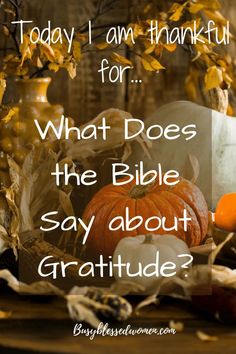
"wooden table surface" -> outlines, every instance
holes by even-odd
[[[143,353],[147,354],[162,353],[174,354],[193,353],[235,354],[236,342],[236,327],[226,326],[209,319],[198,313],[186,302],[178,300],[165,298],[159,307],[153,305],[146,308],[123,324],[119,327],[125,327],[129,324],[134,328],[143,327],[148,328],[152,327],[159,328],[168,326],[170,320],[182,321],[185,327],[183,332],[172,335],[144,335],[113,337],[96,336],[93,341],[84,336],[72,336],[74,324],[69,318],[64,301],[55,297],[38,297],[20,296],[8,291],[0,292],[0,311],[11,311],[12,315],[7,319],[0,319],[0,353],[51,353],[106,354]],[[201,342],[196,335],[197,329],[219,337],[217,342]],[[113,327],[118,325],[113,323]]]

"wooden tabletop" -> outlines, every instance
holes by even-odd
[[[150,335],[123,336],[119,337],[97,336],[92,340],[84,336],[73,337],[74,322],[69,319],[64,300],[53,297],[33,297],[17,295],[9,291],[3,291],[0,296],[0,310],[13,312],[9,318],[0,320],[0,353],[51,353],[106,354],[122,354],[126,353],[133,354],[139,353],[152,354],[156,353],[167,354],[199,353],[230,354],[235,353],[236,341],[236,328],[220,324],[210,319],[206,319],[203,315],[196,312],[189,303],[168,298],[163,299],[160,306],[152,305],[141,311],[139,315],[135,315],[130,319],[120,325],[113,323],[110,327],[125,327],[129,324],[134,328],[142,327],[149,328],[153,327],[158,328],[169,326],[169,320],[180,321],[184,323],[184,331],[173,335],[169,334],[161,336]],[[201,342],[196,335],[197,330],[219,337],[216,342]]]

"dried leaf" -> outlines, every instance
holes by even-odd
[[[10,8],[4,8],[4,12],[5,12],[12,15],[14,18],[16,15],[15,11]]]
[[[97,49],[102,50],[108,47],[109,44],[106,42],[101,42],[96,44],[96,48],[99,48]]]
[[[188,156],[190,163],[191,166],[193,171],[193,175],[191,181],[191,182],[195,184],[199,176],[200,172],[200,165],[198,160],[196,156],[192,154],[188,154]]]
[[[117,109],[112,108],[102,112],[95,118],[79,128],[82,130],[88,125],[93,124],[96,126],[100,126],[102,122],[102,118],[105,117],[107,124],[111,127],[110,132],[110,137],[104,141],[102,137],[102,133],[99,131],[97,139],[92,141],[90,140],[81,140],[74,143],[66,141],[64,146],[65,152],[69,158],[83,160],[93,157],[102,152],[112,150],[118,147],[125,146],[127,142],[125,141],[124,136],[124,123],[125,119],[131,117],[130,113]],[[147,139],[145,134],[143,133],[135,139],[141,146],[145,152],[150,159],[149,149],[151,146],[151,142]],[[139,124],[133,123],[135,124],[130,124],[129,129],[129,133],[134,133],[140,130]]]
[[[30,48],[30,39],[28,35],[26,34],[24,34],[23,37],[23,41],[20,46],[21,60],[20,66],[22,66],[25,60],[30,59],[32,55]]]
[[[188,21],[182,24],[181,27],[186,28],[191,28],[193,31],[195,26],[197,30],[198,28],[199,27],[201,22],[201,18],[198,17],[198,18],[191,21]]]
[[[159,72],[159,70],[165,69],[159,61],[152,56],[150,55],[146,55],[144,54],[141,59],[141,61],[145,70],[150,71],[154,71]]]
[[[70,195],[66,194],[64,191],[60,190],[59,191],[59,199],[60,205],[61,205],[63,210],[67,216],[71,216],[74,215],[74,210],[70,199]]]
[[[198,3],[190,2],[188,9],[189,12],[193,14],[195,14],[199,12],[200,11],[205,8],[205,5],[200,3]]]
[[[53,62],[55,63],[50,63],[48,66],[49,70],[51,70],[55,72],[57,72],[60,68],[60,67],[57,63]]]
[[[0,256],[8,247],[9,249],[8,240],[9,242],[8,234],[7,230],[3,227],[4,226],[0,224]]]
[[[204,10],[204,12],[210,20],[213,20],[216,24],[225,26],[227,23],[227,21],[219,11],[216,11]]]
[[[8,27],[4,25],[3,26],[3,31],[4,35],[8,37],[10,33]]]
[[[223,75],[222,70],[220,67],[214,66],[210,66],[212,67],[208,68],[207,72],[204,79],[205,81],[205,87],[207,91],[212,89],[215,88],[220,87],[220,86],[223,81]]]
[[[4,93],[5,93],[6,85],[6,80],[4,78],[0,78],[0,105],[1,105]]]
[[[81,50],[81,46],[79,42],[74,40],[73,43],[73,56],[76,62],[79,63],[81,59],[82,55]]]
[[[163,47],[169,52],[174,52],[177,48],[177,44],[175,43],[171,44],[163,44]]]
[[[7,311],[1,311],[0,309],[0,319],[5,319],[11,317],[12,313],[13,312]]]
[[[211,336],[201,331],[197,331],[196,334],[197,338],[201,340],[201,341],[208,342],[213,342],[218,340],[218,337],[216,336]]]
[[[178,332],[183,332],[184,328],[184,323],[182,322],[176,322],[172,320],[169,322],[169,327],[175,329],[177,333]]]
[[[2,121],[6,124],[11,120],[14,115],[18,113],[19,109],[18,107],[13,107],[11,108],[10,108],[6,116],[2,118]]]
[[[168,12],[173,14],[168,18],[172,21],[176,22],[179,21],[183,14],[183,12],[188,2],[185,2],[185,3],[181,5],[177,3],[174,3]]]
[[[146,54],[150,54],[155,50],[156,46],[156,44],[152,44],[150,43],[148,47],[147,45],[147,48],[144,53]]]
[[[42,55],[46,57],[46,59],[50,61],[50,62],[54,62],[55,58],[55,54],[53,49],[50,45],[45,42],[40,42],[40,51]]]
[[[132,312],[132,307],[128,301],[121,297],[114,294],[108,293],[101,288],[83,287],[73,287],[67,294],[62,290],[50,283],[51,282],[41,281],[35,282],[31,284],[25,284],[14,277],[7,269],[0,270],[0,278],[5,280],[10,288],[16,292],[21,294],[36,295],[55,295],[63,298],[67,301],[67,306],[71,319],[80,322],[84,321],[93,327],[97,328],[101,321],[97,315],[103,315],[109,318],[121,321],[127,320],[130,316]],[[4,313],[3,316],[10,316],[10,313]],[[0,312],[0,319],[1,317],[1,311]]]
[[[27,294],[32,295],[48,295],[52,294],[53,295],[64,296],[64,291],[61,290],[49,282],[43,281],[36,282],[29,285],[21,282],[11,274],[9,270],[5,269],[4,270],[0,270],[0,278],[5,280],[10,288],[16,292],[19,293]]]
[[[226,243],[227,243],[231,240],[234,235],[234,233],[230,233],[223,242],[218,245],[217,246],[212,252],[209,256],[208,263],[209,265],[214,264],[216,258],[219,253]]]
[[[63,67],[68,71],[69,75],[72,78],[70,79],[74,79],[76,76],[76,67],[75,63],[69,62],[64,64],[63,63]]]
[[[123,65],[130,65],[128,66],[133,67],[133,65],[131,61],[124,57],[114,52],[113,52],[111,56],[111,59],[116,62]]]

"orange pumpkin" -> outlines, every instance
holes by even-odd
[[[217,206],[215,214],[215,223],[217,227],[223,229],[227,231],[231,231],[236,232],[236,193],[230,193],[223,196],[222,196],[217,205]]]
[[[111,220],[118,215],[124,217],[126,207],[129,207],[130,218],[138,215],[142,216],[144,221],[153,216],[166,217],[166,227],[171,227],[173,224],[174,217],[182,217],[184,209],[186,209],[188,217],[191,217],[191,221],[188,221],[187,231],[184,230],[182,223],[178,223],[178,232],[170,231],[169,234],[173,234],[186,242],[190,247],[200,245],[207,233],[208,221],[208,210],[206,202],[202,193],[197,186],[185,179],[181,178],[178,184],[174,186],[169,186],[164,184],[159,185],[157,180],[152,185],[142,186],[136,186],[134,182],[127,183],[121,186],[115,186],[111,183],[99,190],[88,204],[84,212],[83,219],[87,223],[94,214],[95,219],[86,243],[88,254],[92,257],[96,258],[100,253],[106,256],[111,256],[120,239],[129,236],[135,236],[148,233],[143,224],[137,229],[129,232],[120,230],[112,231],[108,230],[108,225]],[[165,234],[169,233],[162,229],[158,229],[156,232],[152,230],[152,234]]]

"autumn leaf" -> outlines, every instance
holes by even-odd
[[[155,44],[151,44],[149,41],[149,46],[148,44],[146,51],[145,49],[145,54],[150,54],[155,50],[156,44],[154,43]]]
[[[199,12],[200,11],[205,8],[205,5],[200,3],[196,3],[190,2],[190,4],[188,8],[188,10],[191,14],[195,14]]]
[[[137,23],[137,24],[134,25],[133,30],[134,38],[138,38],[137,37],[144,34],[144,30],[142,26],[141,25]]]
[[[0,105],[2,101],[2,100],[6,87],[6,81],[5,79],[0,77]]]
[[[3,119],[2,117],[2,121],[5,123],[8,123],[17,112],[18,114],[19,108],[17,107],[12,107],[12,109],[11,107],[7,113]]]
[[[45,56],[47,60],[50,60],[48,61],[53,62],[55,60],[55,56],[54,51],[51,46],[44,42],[40,42],[40,50],[41,54]]]
[[[55,72],[57,72],[59,70],[60,66],[56,63],[50,63],[48,66],[49,70],[51,70]]]
[[[219,11],[216,11],[204,10],[204,12],[209,19],[214,21],[215,23],[219,25],[223,25],[223,26],[227,24],[227,21]]]
[[[74,63],[70,62],[63,64],[63,67],[68,71],[69,75],[72,78],[70,79],[74,79],[76,76],[76,65]]]
[[[177,3],[174,3],[168,12],[173,14],[169,17],[170,20],[175,22],[179,21],[183,14],[183,12],[188,2],[185,2],[185,3],[181,5]]]
[[[30,39],[28,35],[26,34],[23,35],[23,40],[20,46],[21,60],[20,66],[22,66],[25,60],[31,58],[30,43]]]
[[[192,28],[190,29],[194,30],[195,25],[197,30],[201,22],[201,18],[199,18],[199,17],[191,21],[188,21],[182,24],[181,27],[186,28]]]
[[[95,45],[97,49],[102,50],[108,47],[109,44],[107,42],[103,41],[103,42],[98,43]]]
[[[149,55],[146,55],[144,54],[141,59],[142,64],[145,70],[150,71],[154,71],[158,72],[160,70],[165,69],[158,60],[153,57]]]
[[[6,37],[8,37],[10,33],[8,27],[4,25],[3,26],[3,32]]]
[[[227,108],[227,115],[230,116],[234,116],[234,110],[232,106],[232,105],[229,104]]]
[[[233,81],[231,77],[227,74],[228,73],[224,71],[226,69],[222,68],[224,69],[223,71],[223,80],[227,86],[227,88],[231,88],[230,87]]]
[[[207,91],[215,88],[220,87],[220,86],[223,81],[223,76],[222,69],[219,67],[215,66],[211,66],[211,67],[207,69],[207,73],[206,73],[204,78],[205,82],[205,87]]]
[[[79,63],[81,59],[82,54],[81,53],[81,46],[79,42],[78,41],[74,41],[73,44],[73,56],[76,62]]]
[[[216,336],[211,336],[207,334],[206,333],[201,331],[197,331],[196,334],[197,338],[202,341],[205,342],[214,342],[218,340],[218,337]]]
[[[114,52],[113,52],[111,56],[111,59],[116,62],[122,65],[128,65],[132,67],[133,67],[133,65],[131,61],[124,57]]]
[[[169,52],[174,52],[177,48],[177,44],[175,43],[172,43],[168,44],[163,44],[163,47]]]
[[[208,9],[212,11],[219,10],[221,7],[221,5],[219,1],[217,0],[200,0],[193,2],[191,1],[189,4],[189,5],[188,9],[190,13],[195,14],[203,9]]]
[[[13,312],[8,311],[4,311],[0,310],[0,319],[6,319],[10,317],[11,317],[12,313]]]

